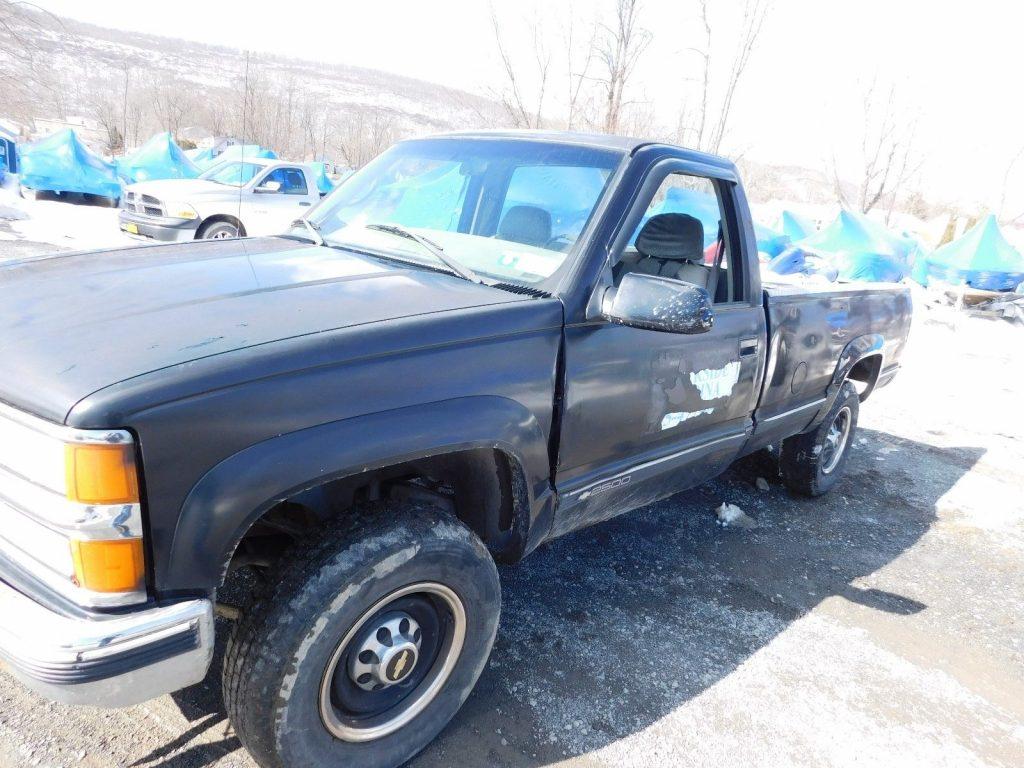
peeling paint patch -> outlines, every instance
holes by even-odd
[[[706,408],[701,410],[693,412],[675,412],[666,414],[661,421],[661,429],[664,430],[673,428],[690,419],[703,415],[713,414],[714,408]]]
[[[740,361],[733,361],[718,369],[706,369],[689,374],[689,378],[692,384],[697,387],[703,400],[713,400],[731,395],[733,388],[739,379]]]

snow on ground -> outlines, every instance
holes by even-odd
[[[17,190],[17,180],[12,178],[6,180],[0,191],[0,240],[24,240],[51,244],[73,250],[85,250],[114,247],[133,244],[133,240],[119,230],[117,209],[91,205],[79,200],[29,200],[21,198]]]

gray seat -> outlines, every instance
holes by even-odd
[[[543,247],[552,239],[552,220],[549,212],[539,207],[526,205],[519,205],[509,208],[503,217],[498,227],[497,235],[498,239],[539,247]]]
[[[638,257],[634,260],[623,259],[615,268],[614,273],[616,284],[628,271],[667,277],[691,283],[707,289],[711,271],[704,263],[704,236],[703,225],[697,218],[681,213],[662,213],[650,218],[638,234],[635,245]]]

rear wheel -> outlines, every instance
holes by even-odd
[[[859,414],[859,396],[853,384],[845,382],[835,402],[824,419],[814,430],[785,439],[782,444],[779,465],[783,480],[790,489],[807,496],[817,496],[826,493],[837,482],[848,459]]]
[[[241,740],[263,768],[310,765],[343,765],[355,768],[394,768],[424,748],[453,716],[472,689],[491,651],[500,611],[500,588],[493,560],[481,541],[458,520],[431,508],[383,502],[360,509],[348,526],[294,551],[232,632],[224,661],[225,706]]]

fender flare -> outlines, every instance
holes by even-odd
[[[495,396],[473,396],[363,415],[287,433],[259,442],[225,459],[209,470],[194,486],[182,504],[168,559],[165,588],[172,590],[216,589],[223,581],[233,552],[251,525],[276,503],[329,481],[417,459],[476,448],[503,450],[521,469],[528,493],[529,543],[535,546],[549,524],[553,499],[546,437],[534,414],[517,401]]]
[[[850,372],[857,363],[869,357],[879,357],[884,364],[884,337],[880,334],[867,334],[857,337],[850,341],[844,348],[841,353],[829,387],[838,389],[844,383]]]
[[[841,353],[826,393],[826,399],[817,412],[808,429],[813,429],[819,425],[832,407],[851,371],[857,363],[871,357],[878,357],[884,365],[884,337],[880,334],[864,334],[853,339],[845,345]],[[873,387],[873,382],[860,399],[865,399]]]

